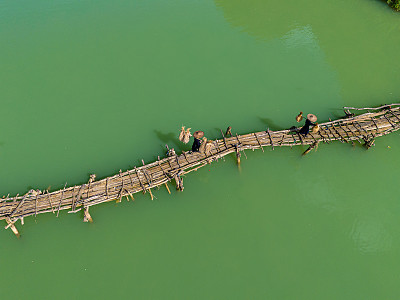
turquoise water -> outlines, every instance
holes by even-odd
[[[400,72],[396,58],[400,50],[400,17],[380,1],[338,1],[326,3],[304,0],[292,4],[269,1],[100,1],[4,1],[0,3],[0,95],[3,113],[0,134],[0,194],[23,194],[30,188],[50,189],[86,182],[91,172],[102,178],[164,155],[165,143],[177,150],[188,149],[176,139],[182,124],[197,130],[204,130],[209,138],[219,138],[219,128],[225,129],[229,124],[238,134],[268,128],[275,130],[291,127],[299,111],[315,113],[321,121],[342,116],[341,106],[374,106],[398,101]],[[247,152],[239,172],[233,156],[185,176],[185,192],[168,194],[164,188],[154,191],[155,200],[151,201],[149,195],[136,195],[136,202],[108,203],[91,209],[94,224],[83,223],[81,215],[61,212],[58,219],[52,214],[26,218],[24,227],[18,224],[22,237],[18,240],[7,230],[0,230],[2,279],[0,286],[3,295],[33,299],[112,298],[163,299],[396,299],[400,293],[398,285],[399,220],[400,208],[398,196],[399,132],[376,140],[376,146],[367,151],[360,147],[337,143],[320,146],[317,152],[301,158],[302,148]]]

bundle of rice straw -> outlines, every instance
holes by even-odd
[[[188,128],[185,133],[183,139],[183,141],[182,142],[186,144],[189,143],[190,137],[193,135],[190,133],[190,129],[192,128]]]

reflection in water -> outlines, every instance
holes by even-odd
[[[394,65],[393,58],[390,53],[400,53],[400,18],[385,7],[370,1],[362,1],[358,3],[359,9],[355,10],[350,3],[340,1],[335,2],[299,0],[294,2],[284,1],[279,2],[268,0],[214,0],[217,7],[222,10],[225,18],[229,23],[254,37],[267,41],[278,38],[283,38],[286,42],[287,47],[293,48],[300,46],[314,47],[318,44],[321,48],[328,62],[338,73],[340,82],[343,86],[342,93],[350,97],[346,102],[351,100],[353,104],[358,98],[361,103],[378,104],[383,97],[389,98],[388,102],[393,101],[400,93],[400,88],[394,79],[399,79],[398,69]]]
[[[307,25],[307,26],[298,27],[286,33],[282,38],[284,41],[287,48],[293,48],[304,47],[308,49],[317,49],[319,48],[317,40],[315,36],[312,31],[311,25]]]
[[[378,218],[374,219],[370,218],[368,219],[357,219],[355,220],[350,233],[350,237],[355,243],[358,250],[362,253],[374,253],[387,251],[391,249],[392,245],[392,236],[386,229],[384,225]]]

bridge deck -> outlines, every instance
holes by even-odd
[[[18,195],[14,197],[4,197],[0,199],[0,220],[5,219],[8,224],[5,228],[10,228],[17,234],[14,223],[20,219],[23,223],[23,218],[28,216],[51,212],[58,215],[61,210],[70,210],[70,212],[77,212],[84,209],[86,219],[92,220],[87,209],[91,206],[114,200],[121,201],[122,197],[130,196],[133,200],[133,194],[140,192],[148,192],[153,199],[151,189],[165,184],[174,179],[178,185],[183,188],[180,176],[188,173],[231,153],[235,153],[248,149],[260,149],[264,151],[263,147],[273,147],[307,145],[315,146],[320,142],[329,143],[336,140],[346,143],[354,141],[363,142],[371,142],[375,138],[400,129],[400,103],[376,108],[369,108],[367,112],[359,115],[336,120],[320,124],[320,130],[316,133],[311,132],[305,137],[292,130],[264,131],[227,137],[213,141],[208,153],[188,152],[163,158],[149,164],[132,169],[98,181],[91,180],[87,183],[77,186],[67,187],[53,192],[45,191],[41,193],[29,192],[22,196]],[[364,109],[348,108],[359,111]]]

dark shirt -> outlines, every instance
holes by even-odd
[[[307,136],[307,133],[308,135],[310,129],[310,125],[314,124],[310,121],[311,120],[306,119],[305,124],[299,131],[299,133],[304,134],[302,135]]]
[[[201,144],[200,140],[196,138],[194,138],[194,141],[192,147],[192,151],[194,152],[198,152]]]

